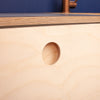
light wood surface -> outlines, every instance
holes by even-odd
[[[100,24],[76,24],[78,25],[73,25],[45,26],[31,27],[9,28],[4,28],[0,29],[0,100],[100,100]]]
[[[14,26],[12,27],[17,26],[27,26],[42,25],[48,25],[63,24],[77,24],[81,23],[79,24],[88,23],[100,23],[100,16],[99,12],[97,15],[97,13],[95,14],[89,13],[91,14],[87,13],[82,13],[84,14],[78,13],[72,13],[68,14],[60,13],[53,13],[51,14],[12,14],[14,15],[10,14],[12,15],[8,14],[9,15],[1,14],[0,17],[1,15],[0,20],[0,27],[9,27]],[[4,17],[5,16],[7,17]],[[12,16],[14,17],[11,17]]]

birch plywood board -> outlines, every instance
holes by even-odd
[[[100,100],[100,24],[79,24],[75,25],[71,25],[49,26],[27,27],[15,28],[4,28],[0,29],[0,100]]]

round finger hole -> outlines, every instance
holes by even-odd
[[[49,65],[51,65],[55,63],[56,63],[59,58],[60,54],[60,50],[59,46],[55,43],[53,42],[48,43],[45,47],[44,47],[42,55],[43,57],[44,62]]]

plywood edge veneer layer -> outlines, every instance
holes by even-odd
[[[92,23],[100,23],[100,19],[99,12],[97,15],[97,13],[93,15],[92,13],[86,15],[86,12],[84,16],[84,12],[83,14],[75,15],[76,13],[75,14],[71,13],[69,13],[73,15],[68,16],[70,15],[66,16],[41,16],[27,17],[22,17],[24,16],[20,17],[0,17],[0,27],[4,27],[17,26],[29,26],[33,25],[31,26],[38,25],[49,25],[64,24],[77,24]],[[91,16],[88,16],[89,15]]]

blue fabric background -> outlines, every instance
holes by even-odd
[[[37,13],[42,12],[61,12],[62,10],[62,0],[0,0],[0,13],[35,13],[39,12]],[[74,9],[70,9],[71,12],[93,12],[97,13],[100,12],[100,0],[78,0],[78,6]]]

